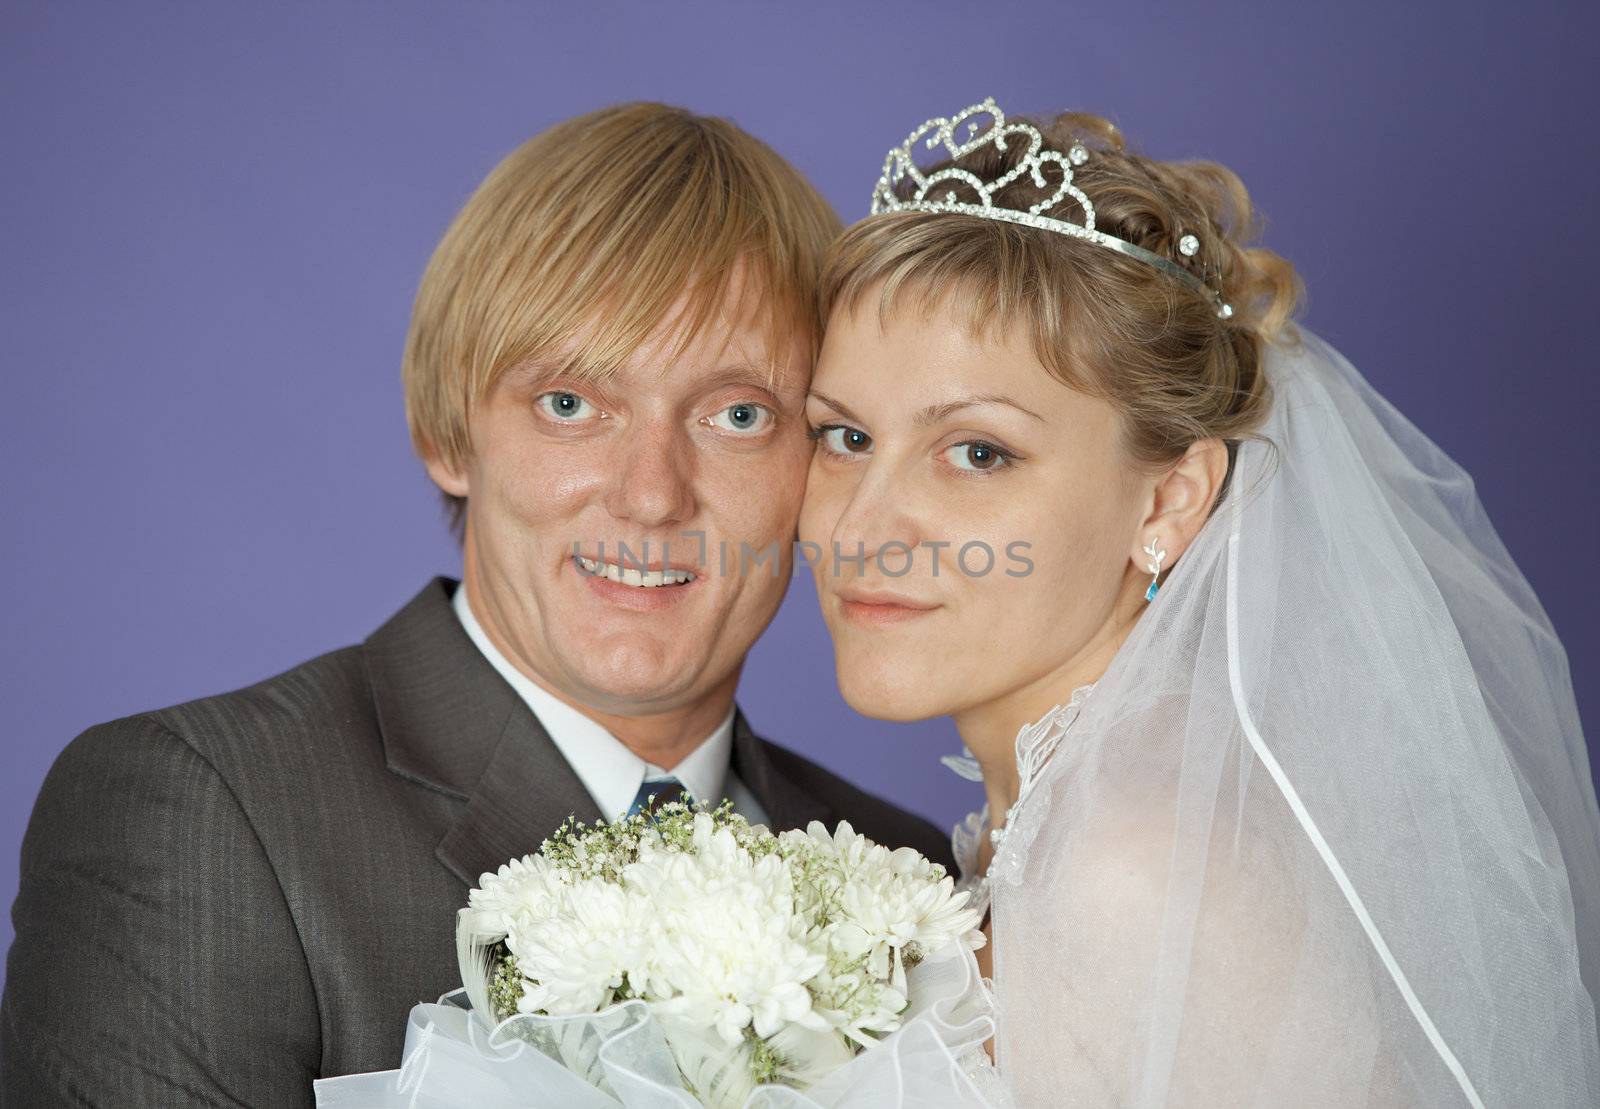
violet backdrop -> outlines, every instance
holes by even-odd
[[[848,221],[862,216],[884,152],[920,121],[992,95],[1013,111],[1085,107],[1113,116],[1141,149],[1158,157],[1215,157],[1239,170],[1271,221],[1266,241],[1298,263],[1311,291],[1307,320],[1477,478],[1483,501],[1563,635],[1592,745],[1600,725],[1600,591],[1595,590],[1594,302],[1600,265],[1598,13],[1595,5],[935,2],[912,3],[333,3],[317,5],[12,3],[0,7],[0,469],[11,492],[0,533],[4,612],[0,691],[8,734],[0,753],[0,903],[13,900],[20,840],[40,781],[64,743],[91,723],[246,684],[369,633],[436,572],[455,573],[459,559],[405,431],[398,368],[412,294],[436,238],[482,176],[519,142],[556,120],[618,100],[659,99],[734,118],[809,173]],[[937,764],[958,743],[947,721],[902,727],[859,719],[840,700],[811,586],[800,578],[746,668],[740,699],[757,728],[945,824],[977,804],[979,792]]]

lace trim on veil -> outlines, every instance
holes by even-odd
[[[987,802],[980,811],[971,813],[952,829],[952,848],[960,873],[956,888],[973,892],[971,904],[987,912],[991,896],[991,877],[998,870],[1013,885],[1021,880],[1021,860],[1037,826],[1035,818],[1019,824],[1026,802],[1094,686],[1092,682],[1075,689],[1068,703],[1055,706],[1037,721],[1020,728],[1015,741],[1020,783],[1018,797],[1007,812],[1004,824],[988,833],[997,850],[988,870],[979,875],[977,863],[981,838],[991,821]],[[964,748],[960,756],[942,756],[941,763],[968,781],[982,781],[981,768],[968,748]]]

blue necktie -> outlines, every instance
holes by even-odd
[[[680,801],[686,804],[693,804],[694,800],[688,793],[684,786],[674,777],[645,779],[627,813],[628,818],[640,812],[653,796],[655,810],[659,811],[664,805],[676,801]]]

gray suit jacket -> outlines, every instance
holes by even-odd
[[[46,779],[26,833],[0,1022],[0,1101],[17,1109],[51,1106],[310,1105],[313,1078],[398,1066],[406,1013],[459,985],[452,931],[456,912],[480,874],[533,849],[571,813],[591,822],[599,816],[584,788],[524,703],[467,638],[448,602],[452,581],[438,578],[363,644],[334,651],[250,688],[93,727],[66,747]],[[950,866],[948,839],[931,826],[752,733],[741,713],[735,719],[734,766],[780,828],[847,819],[880,843],[911,846]]]

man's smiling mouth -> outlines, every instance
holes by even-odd
[[[574,559],[580,570],[592,577],[603,577],[614,583],[642,588],[652,588],[684,585],[696,580],[696,575],[691,571],[666,567],[647,569],[594,560],[575,554]]]

